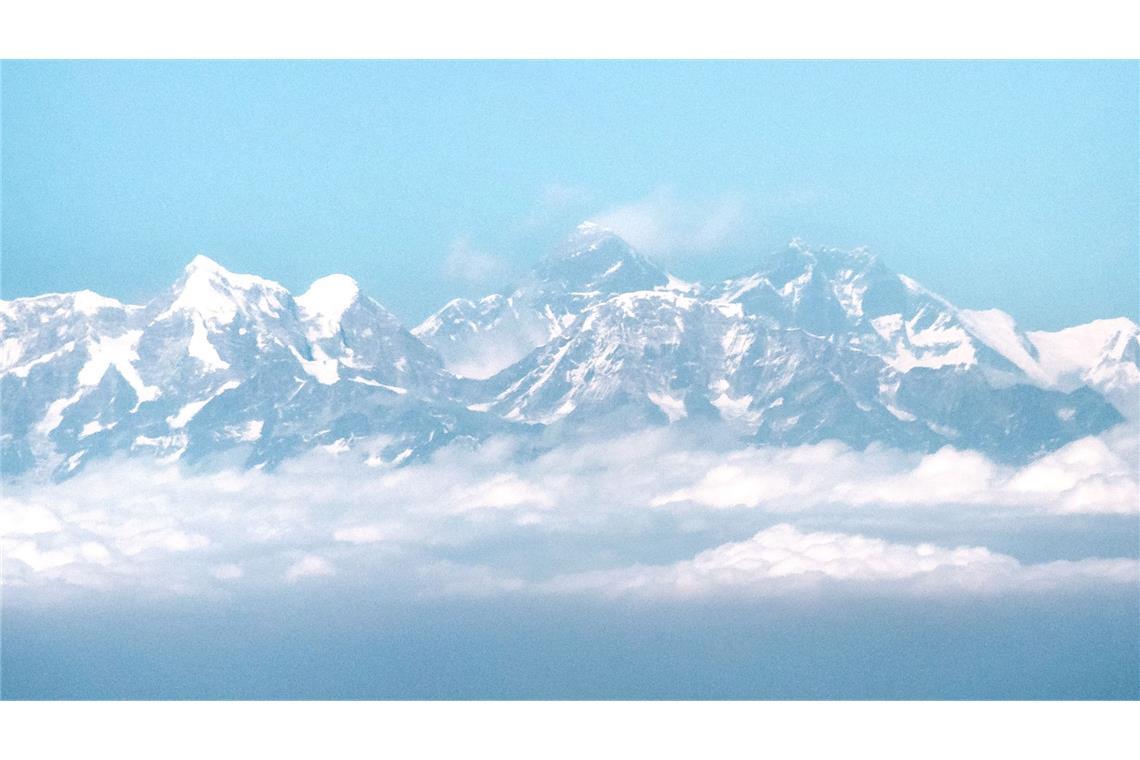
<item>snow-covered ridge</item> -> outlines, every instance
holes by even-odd
[[[0,300],[0,313],[9,318],[15,318],[20,310],[28,309],[33,311],[69,309],[84,315],[93,315],[103,309],[131,310],[141,307],[125,304],[113,298],[103,296],[90,290],[81,290],[68,293],[51,293],[9,300]]]
[[[203,255],[196,255],[187,266],[177,288],[177,298],[155,319],[163,320],[182,312],[200,316],[210,326],[230,324],[239,313],[247,313],[253,309],[273,313],[282,311],[289,296],[288,291],[280,284],[257,276],[230,272],[215,261]]]
[[[0,380],[5,403],[0,454],[4,472],[69,477],[93,459],[120,452],[158,456],[167,459],[200,459],[236,446],[247,446],[250,466],[264,466],[314,446],[389,432],[390,445],[416,449],[441,445],[464,431],[448,393],[455,380],[443,370],[440,358],[409,334],[387,310],[362,294],[354,281],[345,275],[324,276],[296,300],[282,285],[255,275],[233,273],[206,256],[195,256],[172,287],[144,306],[129,306],[85,292],[12,300],[0,308]],[[350,411],[352,423],[335,423]]]
[[[0,302],[0,373],[4,404],[3,472],[72,475],[91,461],[120,451],[196,462],[238,448],[248,465],[262,468],[309,449],[359,453],[374,465],[411,462],[456,438],[474,441],[507,430],[563,429],[718,424],[750,441],[796,445],[835,438],[859,447],[875,441],[902,448],[975,447],[1011,460],[1030,458],[1117,423],[1140,399],[1140,355],[1136,324],[1126,319],[1102,320],[1056,332],[1025,332],[1003,311],[962,310],[910,279],[890,271],[868,250],[814,249],[798,240],[739,277],[710,285],[683,281],[641,256],[610,230],[584,224],[515,287],[477,299],[454,299],[410,332],[345,274],[327,275],[296,297],[278,283],[250,274],[234,274],[204,255],[193,259],[173,287],[144,306],[127,306],[87,291]]]

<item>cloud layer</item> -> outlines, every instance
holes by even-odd
[[[885,585],[912,589],[997,590],[1049,588],[1066,583],[1135,583],[1135,558],[1030,563],[984,548],[987,523],[1028,527],[1070,521],[1076,536],[1093,515],[1136,515],[1139,508],[1134,428],[1080,440],[1020,468],[999,465],[974,452],[949,449],[921,456],[875,447],[860,452],[834,442],[790,448],[718,449],[701,436],[661,427],[601,441],[564,442],[538,457],[525,455],[521,442],[510,438],[440,450],[431,462],[395,469],[371,466],[351,453],[318,452],[287,463],[276,473],[232,470],[202,473],[140,460],[105,461],[70,481],[52,485],[7,482],[1,505],[4,584],[11,587],[137,589],[182,593],[213,593],[248,586],[292,587],[321,582],[380,583],[392,593],[627,592],[686,594],[776,589],[800,582]],[[898,541],[850,529],[852,524],[873,525],[889,534],[894,526],[911,535],[948,520],[976,527],[974,545],[960,549],[939,540]]]
[[[688,501],[710,507],[762,507],[774,511],[796,511],[826,504],[901,507],[952,505],[971,505],[1070,514],[1135,514],[1140,509],[1136,471],[1126,453],[1115,449],[1105,439],[1088,436],[1019,468],[998,465],[980,453],[947,447],[928,455],[908,456],[889,449],[870,447],[861,453],[836,442],[787,449],[755,448],[733,452],[715,462],[709,460],[707,470],[693,483],[652,498],[654,507]]]

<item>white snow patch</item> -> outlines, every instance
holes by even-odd
[[[896,335],[902,330],[903,324],[902,314],[896,313],[873,318],[871,321],[872,326],[875,330],[884,340],[893,341]]]
[[[319,383],[327,385],[336,384],[339,380],[338,360],[330,358],[318,345],[312,344],[313,360],[306,359],[291,345],[289,349],[307,374],[317,379]]]
[[[863,298],[867,289],[867,284],[850,279],[845,279],[835,284],[832,292],[848,314],[854,317],[863,317]],[[844,273],[849,277],[853,274],[849,271]]]
[[[667,283],[660,288],[666,290],[687,293],[695,293],[699,289],[697,284],[683,280],[667,273]]]
[[[116,423],[113,423],[109,425],[104,425],[96,419],[85,424],[79,435],[80,439],[84,438],[104,430],[110,429],[114,427]]]
[[[899,274],[898,278],[909,291],[916,293],[927,293],[921,285],[911,278],[905,275]]]
[[[17,377],[26,378],[33,367],[47,363],[74,350],[77,343],[73,340],[67,342],[57,350],[44,354],[22,365],[6,371]],[[0,364],[5,367],[10,367],[22,357],[23,347],[17,339],[6,339],[4,343],[4,357]]]
[[[23,346],[20,340],[13,338],[6,338],[0,345],[0,367],[4,371],[16,364],[22,356],[23,352]]]
[[[953,316],[951,312],[940,312],[931,325],[921,328],[915,328],[925,315],[925,309],[920,309],[912,319],[904,322],[900,314],[886,315],[872,320],[872,326],[881,337],[893,346],[893,354],[884,357],[888,364],[899,372],[906,372],[916,367],[937,368],[948,366],[970,367],[976,363],[976,351],[969,334],[961,327],[952,323]]]
[[[733,369],[735,369],[743,355],[751,346],[756,336],[743,323],[733,323],[722,337],[721,343],[726,359],[733,364]],[[740,304],[732,304],[738,309],[740,308]]]
[[[51,403],[43,419],[37,424],[36,429],[41,435],[47,435],[61,424],[64,412],[69,407],[79,401],[85,391],[82,388],[70,397],[59,399]]]
[[[132,362],[138,360],[137,346],[142,334],[142,330],[133,330],[115,338],[101,337],[98,342],[87,344],[89,359],[79,371],[77,379],[81,386],[97,386],[109,367],[113,366],[136,393],[138,404],[153,400],[160,395],[160,390],[153,386],[146,386]]]
[[[623,265],[624,261],[619,260],[614,264],[609,267],[602,275],[601,277],[604,278],[614,273],[620,269]]]
[[[754,398],[750,394],[733,398],[726,393],[722,393],[710,401],[718,409],[722,418],[727,420],[742,419],[752,424],[758,421],[758,415],[749,410]]]
[[[1015,321],[1011,315],[998,309],[982,310],[970,310],[964,309],[959,311],[959,316],[966,328],[976,335],[985,344],[999,353],[1037,382],[1049,382],[1029,351],[1026,342],[1020,335]]]
[[[726,291],[720,300],[728,302],[735,302],[746,293],[768,281],[759,274],[754,274],[747,277],[735,280],[725,281]]]
[[[913,414],[895,406],[889,403],[885,403],[884,405],[888,412],[897,418],[903,421],[912,422],[917,420],[917,417]]]
[[[82,290],[73,294],[73,303],[75,310],[86,315],[93,315],[100,310],[109,308],[114,309],[123,309],[124,305],[115,299],[106,297],[89,290]]]
[[[207,398],[189,403],[183,406],[178,413],[165,419],[172,429],[178,429],[184,427],[206,405],[215,398],[226,392],[239,386],[241,382],[232,380],[226,382]]]
[[[334,336],[340,329],[340,323],[344,313],[359,298],[359,286],[352,278],[342,274],[333,274],[314,281],[306,292],[295,300],[312,329],[312,338],[326,338]]]
[[[1128,318],[1098,320],[1053,332],[1037,331],[1029,332],[1027,336],[1039,352],[1038,362],[1042,373],[1050,383],[1068,389],[1080,383],[1081,376],[1093,369],[1105,359],[1119,361],[1128,342],[1140,334],[1140,328]]]
[[[238,439],[245,442],[252,442],[257,440],[261,437],[264,425],[264,421],[260,420],[253,420],[246,423],[242,429]]]
[[[188,346],[188,354],[202,363],[207,370],[226,370],[230,365],[221,358],[216,349],[209,341],[207,328],[201,315],[195,312],[192,317],[193,325],[193,330]]]
[[[355,376],[348,378],[350,381],[365,385],[384,389],[399,395],[404,395],[408,392],[407,388],[385,384],[377,381],[361,377]]]

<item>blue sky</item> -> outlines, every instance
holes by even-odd
[[[299,291],[323,273],[343,271],[412,324],[452,296],[482,294],[508,281],[584,218],[601,218],[629,228],[637,243],[682,276],[706,280],[738,273],[795,235],[817,244],[873,246],[892,268],[909,274],[963,306],[1006,308],[1027,328],[1053,328],[1102,316],[1140,317],[1138,74],[1137,63],[1005,63],[245,62],[5,62],[2,67],[3,297],[87,287],[126,300],[143,300],[167,286],[195,253],[209,254],[233,270],[258,272]]]

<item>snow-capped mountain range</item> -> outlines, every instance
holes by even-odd
[[[714,424],[750,443],[796,444],[835,438],[859,447],[874,442],[909,449],[974,448],[1003,460],[1022,461],[1135,415],[1140,398],[1140,329],[1128,318],[1101,320],[1055,332],[1023,332],[1005,312],[961,310],[912,280],[892,272],[867,250],[812,249],[796,240],[753,272],[709,286],[681,281],[635,251],[610,230],[586,223],[513,289],[477,300],[455,299],[410,331],[344,274],[321,278],[299,297],[273,281],[228,271],[207,257],[196,257],[169,291],[138,307],[85,291],[0,301],[0,462],[6,476],[67,478],[99,458],[120,454],[265,467],[316,447],[390,466],[418,459],[452,441],[512,432],[546,443],[561,432],[623,430],[634,424]]]

